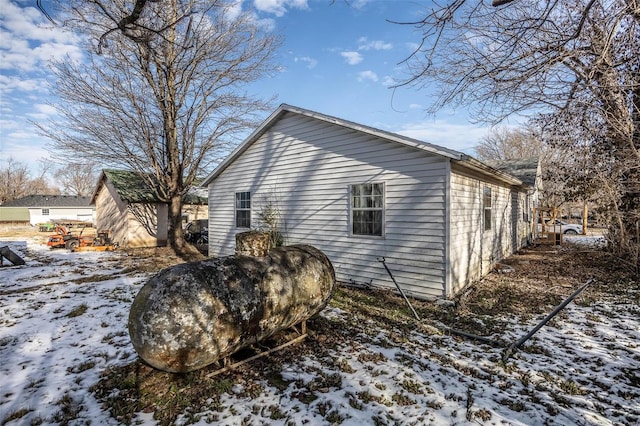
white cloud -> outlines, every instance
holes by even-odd
[[[306,57],[298,57],[294,58],[294,62],[302,62],[308,64],[306,65],[308,69],[314,69],[318,62],[315,58],[308,57],[304,56]]]
[[[243,10],[242,7],[242,1],[236,1],[238,2],[233,2],[227,5],[226,8],[225,15],[226,13],[226,19],[232,21],[236,19],[241,15]]]
[[[344,51],[339,54],[346,60],[346,62],[350,65],[355,65],[363,61],[363,57],[360,53],[352,51]]]
[[[418,51],[416,50],[420,49],[420,44],[412,42],[406,42],[405,45],[408,51],[413,52]]]
[[[370,41],[365,37],[361,37],[358,41],[359,46],[358,47],[359,50],[389,50],[393,48],[393,44],[379,40]]]
[[[303,9],[308,9],[308,4],[307,0],[254,0],[254,6],[260,11],[274,14],[278,17],[282,16],[286,13],[288,9],[295,8],[305,10]]]
[[[389,76],[385,76],[383,79],[382,84],[387,87],[393,86],[394,85],[398,83],[393,77]]]
[[[370,81],[376,82],[378,81],[378,77],[376,73],[370,70],[366,70],[368,71],[363,71],[358,73],[358,81],[361,82],[369,80]]]
[[[40,162],[47,158],[49,154],[46,148],[46,141],[39,136],[33,133],[29,133],[25,131],[18,131],[10,134],[0,140],[0,164],[11,158],[25,164],[33,171],[37,170]]]
[[[0,120],[0,127],[3,131],[7,131],[11,129],[15,129],[18,128],[19,124],[15,121],[11,120]]]
[[[16,4],[7,0],[0,0],[0,69],[20,71],[33,71],[44,67],[47,61],[54,59],[60,59],[68,55],[75,60],[79,59],[83,56],[77,45],[78,37],[60,27],[53,27],[46,19],[42,13],[33,7],[20,7]]]
[[[7,134],[8,139],[14,139],[25,140],[33,138],[34,134],[30,132],[22,130],[17,130],[17,131]]]
[[[14,91],[33,92],[43,92],[47,90],[48,83],[44,79],[30,78],[26,78],[15,76],[0,75],[0,93],[7,94]]]
[[[392,130],[396,133],[419,140],[431,143],[455,150],[462,151],[473,155],[473,150],[484,136],[490,131],[490,127],[479,127],[468,124],[456,124],[447,122],[440,120],[428,121],[403,125],[401,128]]]
[[[351,0],[349,3],[349,5],[355,9],[361,9],[365,7],[371,0]]]
[[[55,115],[59,112],[55,108],[50,105],[46,104],[34,104],[33,107],[36,111],[25,114],[34,119],[39,120],[43,120],[47,119],[53,115]]]

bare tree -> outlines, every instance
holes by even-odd
[[[0,169],[0,201],[2,203],[23,197],[30,194],[29,183],[31,179],[29,174],[28,167],[24,164],[16,161],[12,158],[9,158],[5,166]]]
[[[30,173],[27,165],[12,158],[9,158],[4,166],[0,168],[0,204],[27,196],[37,194],[42,195],[46,194],[49,195],[58,194],[59,190],[51,186],[47,181],[45,177],[45,170],[38,176],[33,178]]]
[[[61,165],[55,172],[54,176],[61,185],[65,194],[83,196],[90,196],[95,188],[98,176],[96,172],[96,168],[94,164],[90,163],[77,163],[72,162]]]
[[[434,112],[446,105],[466,105],[477,119],[495,123],[514,113],[532,114],[542,113],[543,128],[558,142],[564,131],[566,148],[571,148],[573,134],[583,138],[579,143],[610,169],[601,171],[607,176],[615,198],[608,200],[606,208],[612,211],[610,224],[613,246],[634,251],[640,237],[640,169],[640,50],[640,0],[547,0],[493,1],[506,6],[493,7],[485,2],[450,0],[427,11],[423,20],[411,23],[423,31],[422,44],[406,62],[410,75],[403,84],[421,87],[436,85],[437,95],[429,110]],[[622,212],[620,217],[613,215],[614,208]]]
[[[519,128],[495,127],[489,134],[485,136],[475,148],[476,155],[481,160],[509,160],[531,158],[539,158],[545,153],[542,141],[528,128]]]
[[[160,2],[148,2],[128,34],[113,31],[100,55],[90,50],[86,63],[59,62],[55,65],[58,81],[56,89],[60,102],[57,106],[65,120],[47,125],[39,124],[40,129],[53,140],[57,152],[109,167],[124,167],[139,172],[160,201],[169,204],[169,242],[178,253],[187,250],[181,225],[183,198],[196,177],[209,170],[241,133],[256,126],[258,114],[268,108],[269,104],[244,92],[245,85],[277,70],[272,60],[280,41],[275,35],[264,32],[249,13],[238,14],[226,0],[164,0]],[[69,12],[74,14],[73,24],[90,34],[97,46],[111,28],[121,2],[80,2]]]

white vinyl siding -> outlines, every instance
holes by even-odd
[[[476,177],[454,172],[451,176],[450,193],[450,284],[449,293],[454,294],[472,281],[477,280],[490,271],[493,265],[509,255],[515,250],[514,225],[513,219],[521,216],[517,202],[514,203],[514,192],[508,187]],[[486,229],[486,215],[490,215],[491,224],[490,229]],[[491,207],[486,204],[486,196],[491,193]],[[515,201],[519,198],[516,194]]]
[[[51,221],[58,221],[63,222],[66,220],[85,220],[89,222],[93,222],[93,217],[95,213],[95,209],[92,205],[85,207],[28,207],[30,215],[30,223],[33,225],[40,223]]]
[[[445,195],[447,183],[448,159],[371,135],[297,114],[287,113],[271,127],[209,185],[209,222],[210,256],[233,255],[235,248],[235,233],[243,231],[234,227],[235,191],[251,191],[254,216],[270,200],[276,202],[281,218],[281,231],[287,244],[304,243],[313,245],[327,254],[333,263],[338,281],[360,283],[396,288],[377,257],[384,257],[395,278],[405,291],[417,297],[426,298],[443,297],[445,282]],[[353,184],[384,182],[385,203],[383,236],[352,236],[350,218],[350,190]]]

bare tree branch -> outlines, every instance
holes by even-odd
[[[64,119],[55,123],[38,123],[40,130],[53,140],[58,154],[63,155],[73,152],[76,158],[90,160],[104,167],[126,168],[136,171],[155,192],[157,199],[169,205],[170,227],[169,241],[177,251],[182,250],[183,241],[181,223],[182,201],[195,179],[211,168],[240,134],[256,125],[257,115],[270,106],[268,102],[244,93],[246,84],[276,71],[273,56],[281,41],[275,35],[263,32],[249,14],[231,15],[226,3],[214,0],[166,0],[160,3],[147,3],[130,34],[118,31],[111,34],[109,47],[99,54],[90,54],[87,63],[58,62],[54,68],[58,77],[56,88],[60,101],[57,107]],[[94,7],[97,0],[75,13],[76,24],[98,40],[106,27],[112,25],[114,15]],[[153,33],[152,29],[164,29],[161,34]]]
[[[546,129],[541,135],[570,150],[578,143],[590,152],[584,157],[603,165],[588,174],[573,174],[583,180],[580,186],[586,195],[592,185],[611,188],[610,197],[603,197],[603,208],[607,209],[616,245],[640,254],[636,229],[640,229],[640,75],[640,0],[533,0],[478,2],[448,0],[426,11],[424,20],[404,23],[422,31],[420,46],[405,60],[408,76],[400,85],[429,90],[432,100],[427,112],[434,113],[446,106],[467,107],[475,120],[495,124],[514,114],[539,115],[539,124]],[[570,167],[578,167],[577,163],[571,162]],[[572,176],[567,168],[565,175]]]

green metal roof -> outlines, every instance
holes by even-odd
[[[124,201],[130,203],[154,203],[159,202],[153,191],[148,185],[140,173],[132,171],[120,170],[104,170],[104,174],[116,190],[120,198]]]
[[[130,203],[156,203],[160,202],[147,182],[139,172],[124,170],[104,170],[103,172],[109,180],[116,190],[120,198],[124,201]],[[206,205],[209,200],[205,197],[201,197],[195,194],[189,193],[184,197],[184,204],[199,204]]]

